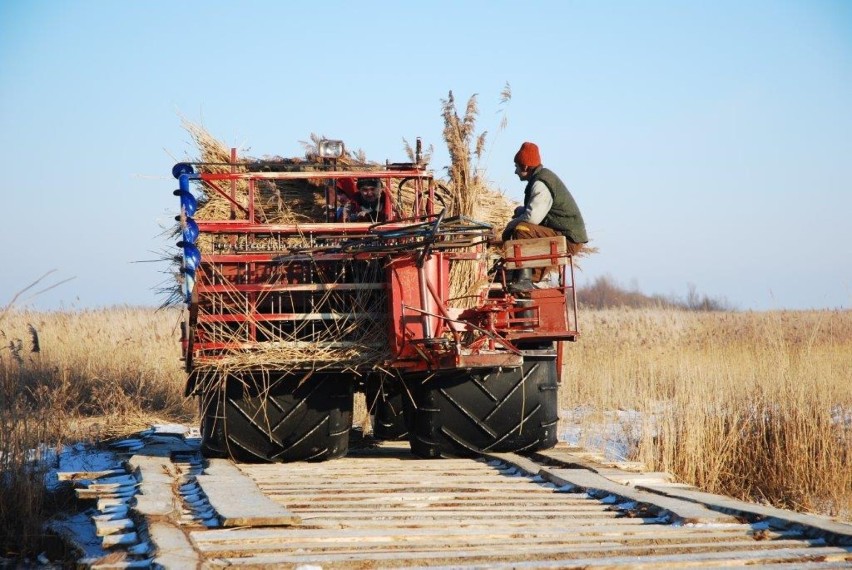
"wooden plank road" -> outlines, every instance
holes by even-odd
[[[751,504],[672,482],[668,474],[643,472],[640,465],[626,462],[614,463],[580,449],[563,446],[533,455],[494,454],[478,459],[419,460],[409,453],[408,444],[358,442],[346,458],[328,462],[240,466],[225,460],[202,460],[197,439],[176,433],[164,436],[152,429],[153,436],[140,434],[125,451],[122,469],[62,474],[62,478],[73,484],[79,497],[97,503],[90,512],[91,533],[80,535],[59,522],[54,530],[81,552],[81,568],[213,568],[226,565],[277,568],[647,568],[762,566],[776,568],[852,568],[852,525],[820,517]]]
[[[346,458],[322,463],[251,465],[201,459],[197,444],[176,436],[138,439],[127,452],[123,470],[65,474],[81,498],[98,502],[92,511],[92,539],[100,541],[99,548],[81,547],[80,565],[95,568],[212,568],[223,566],[286,568],[650,568],[759,566],[777,568],[852,568],[852,525],[825,518],[755,505],[676,484],[666,473],[643,473],[639,464],[606,462],[598,456],[565,445],[534,455],[494,454],[477,459],[422,460],[410,455],[407,444],[359,442]]]
[[[214,463],[210,473],[197,475],[198,493],[206,495],[210,504],[229,513],[231,528],[194,525],[190,516],[179,523],[202,566],[293,567],[308,565],[337,568],[422,567],[473,568],[523,567],[560,568],[649,568],[755,566],[810,568],[852,568],[852,526],[823,519],[773,510],[771,518],[744,508],[739,502],[717,506],[720,498],[669,484],[666,474],[642,474],[595,462],[588,454],[567,456],[563,448],[559,466],[513,454],[499,454],[480,459],[420,460],[410,454],[407,444],[386,442],[378,446],[353,449],[346,458],[328,462],[261,465]]]

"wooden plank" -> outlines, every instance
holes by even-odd
[[[353,495],[341,493],[337,495],[330,496],[326,494],[297,496],[288,498],[287,501],[297,502],[301,504],[310,503],[341,503],[350,504],[354,506],[372,504],[376,505],[389,504],[397,505],[411,503],[416,503],[422,505],[439,505],[450,503],[454,506],[472,504],[478,504],[486,506],[511,506],[532,507],[538,505],[549,505],[555,500],[553,495],[545,496],[516,496],[498,493],[492,495],[480,494],[474,496],[461,492],[459,493],[432,493],[416,494],[412,493],[398,494],[371,494]]]
[[[172,473],[173,467],[169,458],[165,457],[142,455],[133,455],[128,460],[128,465],[138,476],[140,483],[135,499],[134,510],[142,516],[155,517],[168,517],[177,513],[176,501],[172,491],[174,477]]]
[[[102,536],[102,544],[104,548],[108,548],[117,546],[137,544],[138,540],[138,536],[136,532],[130,532],[126,533],[121,533],[107,534]]]
[[[581,467],[603,475],[608,471],[615,473],[633,472],[638,473],[643,473],[647,471],[646,467],[640,462],[607,459],[604,455],[597,452],[590,452],[584,449],[557,444],[553,449],[537,451],[536,455],[555,460],[569,465],[573,467]]]
[[[124,531],[130,530],[135,528],[135,524],[130,519],[124,518],[125,519],[105,520],[95,520],[96,536],[102,536],[120,533]]]
[[[622,485],[593,472],[583,469],[563,469],[542,467],[533,461],[513,453],[501,453],[488,455],[520,468],[529,474],[536,474],[551,482],[561,485],[572,485],[581,490],[594,490],[609,493],[628,501],[634,501],[643,505],[651,505],[667,512],[678,522],[691,523],[714,523],[737,522],[734,517],[709,510],[703,506],[691,502],[679,500],[661,500],[652,493]]]
[[[515,489],[498,486],[489,487],[455,486],[445,485],[440,487],[432,485],[419,488],[406,484],[396,485],[388,482],[386,493],[394,495],[461,494],[471,498],[482,497],[515,497],[521,499],[553,498],[557,488],[554,484],[547,488],[521,488]],[[354,485],[343,487],[335,485],[321,485],[314,487],[302,483],[291,486],[272,485],[255,481],[264,492],[284,496],[300,497],[337,495],[353,497],[384,494],[381,489],[381,485]]]
[[[530,459],[514,453],[493,453],[486,455],[488,457],[520,469],[527,474],[534,476],[539,475],[542,468],[541,465]]]
[[[427,476],[434,475],[452,475],[456,477],[472,477],[477,474],[485,475],[491,478],[498,478],[506,467],[499,464],[490,466],[476,462],[466,467],[460,466],[455,467],[447,465],[444,469],[430,468],[421,468],[419,464],[406,462],[389,465],[383,465],[379,463],[353,463],[346,467],[340,466],[326,471],[317,469],[291,468],[285,465],[281,467],[293,477],[306,477],[331,473],[342,476],[352,476],[364,473],[364,469],[374,470],[378,473],[395,473],[404,478],[415,474],[419,472]],[[276,476],[275,471],[261,468],[256,465],[246,467],[253,475],[262,477],[264,473],[272,477]]]
[[[328,516],[338,513],[351,513],[355,516],[362,516],[372,514],[388,516],[415,514],[434,516],[482,517],[507,516],[563,517],[570,518],[579,516],[588,517],[601,513],[611,513],[616,517],[625,515],[607,505],[603,505],[596,501],[590,505],[567,505],[561,508],[557,505],[545,506],[534,509],[497,509],[491,506],[470,505],[458,506],[430,506],[426,509],[413,505],[389,505],[383,509],[378,509],[374,506],[352,507],[348,505],[332,505],[317,506],[305,505],[299,508],[290,507],[293,511],[304,515],[308,513],[322,514]]]
[[[481,528],[497,533],[517,533],[519,528],[529,533],[538,533],[548,519],[518,518],[514,519],[496,518],[497,514],[489,520],[485,518],[475,519],[461,519],[450,517],[430,519],[426,517],[408,517],[402,518],[384,517],[380,520],[362,518],[358,519],[328,517],[327,527],[334,532],[345,529],[351,530],[388,528],[388,532],[397,532],[399,528],[414,529],[427,529],[431,527],[461,529]],[[619,519],[579,516],[575,516],[568,519],[560,519],[560,523],[575,530],[581,529],[585,532],[597,532],[601,527],[620,524],[619,528],[625,533],[627,527],[642,526],[641,519],[622,519],[632,521],[621,524]],[[326,517],[303,517],[303,523],[319,524]]]
[[[568,260],[566,238],[560,235],[560,236],[505,241],[504,245],[505,267],[509,269],[544,267],[566,264]],[[549,256],[543,259],[531,259],[543,256]]]
[[[733,517],[708,510],[702,504],[645,490],[641,485],[683,489],[666,482],[667,474],[645,472],[628,463],[629,472],[592,454],[576,454],[568,464],[590,466],[596,469],[555,469],[514,454],[500,454],[485,460],[412,460],[406,443],[393,442],[376,449],[360,448],[345,458],[324,463],[298,463],[279,465],[231,465],[272,501],[301,519],[303,526],[191,529],[190,537],[205,565],[297,566],[302,564],[335,567],[433,566],[494,568],[503,567],[634,567],[663,568],[694,565],[715,566],[793,562],[808,563],[825,555],[836,564],[844,564],[850,549],[820,550],[825,543],[808,539],[792,525],[787,531],[737,523]],[[235,504],[233,497],[246,495],[229,483],[224,485],[223,496]],[[218,464],[214,461],[202,478],[217,474]],[[710,521],[691,525],[671,525],[669,521]],[[565,458],[568,449],[557,450]]]
[[[531,532],[526,533],[524,541],[554,543],[556,539],[561,543],[599,541],[603,539],[619,541],[623,543],[648,541],[661,544],[667,542],[688,539],[693,541],[720,542],[739,539],[746,540],[778,541],[782,539],[803,540],[802,534],[794,533],[755,531],[746,525],[739,525],[733,528],[717,528],[697,529],[693,527],[668,527],[662,532],[656,527],[649,525],[620,526],[615,523],[597,525],[570,527],[574,532],[555,538],[548,536],[540,537]],[[377,520],[368,524],[361,519],[362,527],[359,523],[358,529],[379,528],[383,522],[388,533],[398,533],[410,528],[426,528],[447,526],[447,521],[439,520],[432,521],[427,524],[421,521],[415,521],[411,525],[407,521],[385,520]],[[327,527],[332,532],[344,528],[337,520],[332,519]],[[515,533],[516,527],[505,523],[501,523],[502,531]],[[529,521],[531,531],[541,527],[537,521]],[[468,527],[468,521],[457,521],[459,527]],[[477,542],[485,542],[490,539],[478,537]],[[502,536],[493,540],[499,543],[503,541]],[[311,525],[322,521],[310,521]],[[430,536],[429,540],[438,540]],[[305,519],[306,525],[310,520]],[[471,528],[477,528],[474,524]]]
[[[685,552],[665,553],[667,545],[623,547],[607,542],[586,547],[566,546],[505,547],[486,551],[478,550],[475,545],[463,550],[433,549],[422,551],[407,550],[358,552],[281,554],[257,553],[249,558],[228,556],[223,558],[232,564],[327,564],[335,566],[346,563],[353,564],[364,561],[387,562],[425,561],[431,565],[436,562],[471,564],[472,559],[489,563],[487,567],[507,567],[506,563],[492,566],[491,562],[505,561],[508,557],[515,558],[509,567],[516,568],[532,567],[587,568],[668,568],[697,565],[701,563],[727,564],[749,562],[769,563],[789,561],[791,557],[803,557],[812,556],[814,560],[843,561],[846,554],[840,549],[828,547],[814,548],[803,547],[773,548],[769,545],[753,551],[746,550],[754,544],[742,544],[737,547],[726,547],[723,551]],[[689,549],[690,545],[683,545],[680,550]],[[553,555],[561,557],[554,560]]]
[[[126,471],[122,469],[109,469],[111,470],[95,471],[71,472],[57,472],[58,481],[68,481],[93,480],[104,477],[113,476],[127,475]]]
[[[487,462],[470,459],[451,459],[429,460],[419,459],[413,456],[409,457],[400,456],[401,453],[411,453],[399,447],[376,448],[374,456],[364,456],[367,450],[358,450],[354,456],[329,461],[328,471],[357,471],[361,468],[368,466],[383,470],[400,471],[415,467],[419,470],[426,471],[440,472],[444,470],[451,472],[465,472],[482,471],[484,467],[488,467]],[[289,472],[318,473],[327,471],[312,463],[287,463],[278,466]],[[247,464],[246,467],[256,472],[274,472],[272,464]],[[440,467],[445,460],[447,465]]]
[[[751,540],[716,542],[702,542],[684,541],[661,544],[655,544],[645,539],[643,543],[636,542],[623,544],[618,541],[590,537],[590,540],[556,544],[542,542],[504,543],[459,542],[447,543],[431,543],[420,548],[412,545],[386,544],[341,545],[335,544],[317,545],[309,542],[299,543],[258,545],[249,543],[227,544],[220,552],[229,555],[253,556],[276,549],[299,553],[311,557],[303,561],[332,561],[346,557],[354,557],[386,560],[400,558],[424,558],[463,557],[476,555],[491,558],[499,558],[549,554],[602,555],[622,555],[645,556],[653,554],[673,554],[697,551],[710,552],[749,551],[769,551],[796,548],[812,548],[803,540],[787,540],[757,543]],[[216,552],[208,549],[205,554]]]
[[[628,472],[612,470],[612,472],[602,474],[608,479],[621,484],[631,486],[637,486],[641,484],[663,484],[673,482],[674,476],[664,472]]]
[[[765,563],[761,562],[760,566],[760,570],[801,570],[806,567],[809,570],[826,570],[829,568],[836,570],[844,569],[849,570],[849,562],[841,562],[810,560],[807,561],[807,567],[800,559],[786,562],[773,562]]]
[[[673,522],[690,523],[731,523],[736,522],[735,518],[729,515],[709,510],[702,505],[686,501],[668,498],[636,488],[626,486],[616,483],[597,474],[581,469],[560,469],[544,468],[541,472],[542,476],[555,483],[566,485],[573,485],[581,489],[609,493],[628,501],[634,501],[643,505],[654,506],[665,512],[673,517]]]
[[[197,476],[197,481],[224,527],[245,526],[286,526],[299,524],[299,517],[264,495],[253,481],[231,462],[223,459],[211,459],[203,474]]]
[[[440,477],[425,473],[419,477],[391,472],[380,473],[368,480],[364,480],[364,472],[353,474],[328,473],[305,476],[287,473],[285,481],[281,476],[275,477],[257,474],[244,470],[256,483],[291,489],[308,487],[314,489],[324,487],[356,486],[362,488],[383,488],[382,485],[398,486],[406,486],[417,488],[440,486],[492,488],[497,486],[509,489],[528,489],[532,491],[539,489],[549,489],[553,487],[543,480],[537,485],[532,485],[529,478],[503,475],[489,476],[486,472],[468,476],[455,476],[451,474]]]
[[[127,498],[98,498],[96,503],[96,507],[98,511],[103,511],[107,510],[111,508],[120,508],[128,505],[129,499]]]
[[[155,556],[154,563],[156,568],[198,568],[200,564],[200,558],[187,537],[179,528],[170,523],[155,521],[150,524],[148,529],[151,540],[155,546]]]
[[[452,516],[443,516],[434,517],[426,515],[419,516],[412,514],[397,517],[393,516],[384,516],[380,518],[366,518],[362,512],[362,517],[333,516],[327,516],[323,514],[307,514],[301,513],[303,524],[308,525],[326,527],[330,529],[351,529],[368,528],[426,528],[430,527],[479,528],[497,529],[502,527],[511,528],[524,527],[531,530],[535,530],[553,521],[553,517],[539,517],[504,519],[497,523],[493,517],[463,518],[459,519]],[[619,523],[614,519],[610,519],[579,517],[575,516],[571,519],[564,519],[559,522],[574,528],[597,529]],[[625,529],[629,526],[639,526],[632,524],[619,527]]]
[[[88,500],[107,499],[111,498],[123,500],[128,500],[134,496],[136,492],[135,488],[128,487],[110,491],[96,490],[92,490],[84,488],[76,489],[75,493],[78,498],[82,500]]]
[[[535,568],[548,567],[552,568],[577,567],[607,569],[645,569],[689,567],[712,564],[717,567],[722,566],[743,566],[755,564],[769,564],[777,562],[788,562],[795,559],[801,559],[800,568],[805,568],[805,562],[848,562],[849,553],[833,547],[817,547],[813,548],[786,549],[767,551],[743,552],[711,552],[670,555],[648,556],[638,559],[634,557],[609,557],[604,560],[596,558],[557,560],[548,560],[546,565],[531,561],[503,563],[492,566],[494,568]]]
[[[465,540],[472,539],[496,538],[517,540],[530,536],[547,537],[564,539],[580,532],[593,533],[600,532],[601,528],[616,529],[622,533],[634,531],[638,528],[649,526],[646,520],[630,518],[621,518],[615,524],[612,520],[600,521],[577,518],[568,523],[561,521],[559,527],[546,526],[527,532],[518,532],[514,529],[493,532],[488,529],[466,529],[456,525],[438,529],[406,529],[393,532],[383,529],[329,529],[325,528],[275,527],[228,529],[208,529],[199,534],[194,534],[193,539],[198,543],[206,541],[229,542],[276,540],[287,541],[310,539],[330,542],[391,540],[402,542],[411,542],[427,540],[456,538]],[[661,533],[673,527],[657,523],[656,527]]]
[[[795,512],[768,506],[759,505],[711,493],[703,492],[693,488],[684,488],[680,486],[654,485],[642,485],[636,488],[668,497],[693,501],[710,507],[716,510],[738,516],[756,517],[769,521],[773,526],[786,527],[798,527],[811,536],[816,536],[827,539],[831,544],[846,545],[852,545],[852,524],[837,522],[820,516]]]

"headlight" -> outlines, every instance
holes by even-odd
[[[337,140],[330,140],[324,139],[319,142],[318,150],[320,158],[339,158],[343,155],[344,149],[344,145],[343,141]]]

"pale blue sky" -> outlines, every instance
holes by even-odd
[[[166,279],[166,264],[136,263],[175,249],[160,233],[177,211],[170,165],[194,151],[178,115],[203,124],[213,135],[254,155],[301,155],[301,141],[313,132],[344,140],[374,160],[403,161],[402,139],[420,137],[437,148],[431,165],[439,174],[448,162],[441,140],[440,100],[452,89],[462,106],[472,94],[479,93],[479,127],[491,133],[486,169],[491,181],[517,199],[524,188],[513,174],[512,156],[525,139],[538,143],[544,163],[570,185],[599,254],[584,261],[579,286],[603,274],[648,293],[686,295],[688,284],[713,297],[723,297],[739,309],[851,308],[852,298],[852,1],[813,1],[356,2],[34,1],[4,0],[0,2],[0,193],[3,202],[0,307],[45,271],[56,270],[44,284],[75,278],[25,303],[36,308],[79,308],[118,304],[156,305],[163,299],[153,289]],[[507,128],[499,132],[498,95],[507,81],[512,89]]]

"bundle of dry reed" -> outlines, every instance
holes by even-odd
[[[276,341],[252,344],[252,350],[233,350],[214,363],[205,365],[215,375],[267,368],[281,372],[303,370],[308,366],[318,371],[329,366],[357,369],[379,365],[388,356],[385,328],[367,316],[384,311],[384,299],[375,297],[344,301],[351,314],[349,318],[333,319],[310,331],[311,343],[303,342],[305,331],[301,326],[287,332],[271,323],[255,322],[233,329],[222,326],[207,331],[207,335],[227,343],[239,344],[258,335]],[[474,97],[468,104],[464,118],[457,117],[452,94],[444,103],[445,137],[452,161],[449,181],[439,184],[439,194],[446,208],[446,216],[463,216],[488,223],[499,231],[510,217],[515,205],[500,192],[490,188],[480,172],[472,167],[471,156],[480,157],[485,143],[485,132],[477,137],[475,149],[470,151],[477,110]],[[325,221],[326,201],[323,184],[318,180],[258,181],[255,190],[255,209],[261,220],[270,223],[296,223]],[[274,168],[275,163],[290,166],[312,162],[321,137],[312,134],[309,142],[304,142],[305,158],[266,157],[259,161],[246,156],[233,165],[230,149],[201,126],[184,120],[183,125],[194,141],[198,152],[196,162],[200,171],[212,173],[247,172]],[[228,196],[245,208],[248,202],[248,182],[241,180],[217,189],[209,185],[201,185],[196,219],[244,219],[244,212],[233,206]],[[477,293],[487,284],[483,263],[471,261],[455,261],[451,271],[451,306],[472,306]],[[415,188],[401,180],[391,180],[393,206],[403,215],[413,210]],[[362,152],[345,154],[339,164],[364,169],[380,168],[377,164],[367,161]],[[234,290],[221,301],[237,307],[249,307],[249,300],[244,293]],[[310,245],[297,238],[287,238],[287,243],[268,244],[271,251]],[[203,254],[217,250],[213,236],[201,235],[197,244]],[[203,304],[199,306],[200,313],[220,311],[222,307],[208,307]],[[342,304],[331,298],[323,299],[321,304]],[[248,332],[249,328],[255,331],[253,337]]]
[[[501,193],[490,188],[481,169],[476,166],[482,157],[486,144],[487,130],[476,135],[476,123],[478,108],[475,94],[468,100],[463,117],[458,115],[452,90],[447,99],[442,101],[442,115],[444,122],[443,137],[450,155],[449,180],[448,187],[451,193],[452,215],[458,215],[487,222],[499,232],[511,217],[517,204],[510,201]],[[469,307],[475,303],[479,293],[488,283],[487,266],[476,262],[467,261],[454,263],[450,273],[450,292],[454,306]],[[508,84],[501,94],[501,104],[506,102],[512,97]]]
[[[261,181],[256,188],[255,208],[260,219],[269,223],[294,223],[321,220],[324,214],[324,192],[320,186],[304,180]],[[249,171],[251,158],[243,157],[233,165],[230,149],[201,126],[184,119],[182,123],[193,139],[198,150],[198,157],[194,162],[199,163],[199,171],[207,173],[224,173],[233,172],[244,173]],[[225,219],[245,219],[245,210],[233,207],[226,194],[245,209],[248,204],[248,183],[239,179],[231,185],[217,185],[219,192],[210,185],[203,186],[196,218],[202,220]],[[292,164],[297,163],[302,159],[281,159],[277,162]]]
[[[313,311],[329,314],[326,318],[301,320],[285,324],[260,320],[250,320],[237,327],[224,323],[206,323],[202,325],[205,338],[237,346],[248,346],[246,350],[231,350],[217,358],[200,364],[199,371],[203,374],[219,372],[237,375],[242,372],[252,370],[273,370],[277,373],[295,373],[306,370],[321,371],[330,367],[354,372],[378,366],[390,356],[384,321],[375,317],[385,311],[386,299],[383,291],[359,290],[348,294],[329,290],[312,301]],[[278,312],[299,312],[293,305],[293,299],[286,295],[264,294],[253,300],[235,288],[213,304],[199,303],[199,314],[214,314],[226,305],[240,311],[240,307],[274,307],[277,302]],[[379,261],[361,263],[362,273],[360,277],[364,282],[374,282],[385,274]],[[251,342],[257,338],[266,338],[268,342]],[[334,278],[325,282],[337,282]]]
[[[490,188],[480,172],[475,170],[471,164],[471,154],[480,157],[485,140],[485,132],[477,137],[477,148],[473,154],[468,148],[473,134],[477,110],[474,97],[469,103],[465,117],[459,118],[454,109],[452,95],[444,104],[445,138],[452,161],[449,180],[439,192],[447,208],[447,216],[461,215],[488,223],[496,228],[501,228],[510,217],[517,203],[510,201],[502,192]],[[325,220],[325,199],[323,188],[318,184],[303,180],[289,181],[262,181],[257,188],[259,196],[257,207],[262,220],[271,223],[319,222]],[[193,139],[197,148],[199,168],[203,173],[248,172],[254,159],[245,156],[239,164],[232,166],[230,149],[201,126],[184,119],[183,125]],[[196,219],[229,219],[233,208],[228,199],[208,186],[203,186]],[[413,186],[404,184],[400,187],[401,180],[391,180],[391,187],[400,189],[391,196],[395,207],[402,212],[411,212],[414,199]],[[321,137],[311,133],[310,142],[302,142],[306,150],[305,158],[265,157],[263,163],[296,164],[309,161],[316,155],[316,147]],[[345,155],[339,160],[342,166],[377,168],[377,163],[366,161],[362,150],[353,155]],[[245,208],[247,204],[248,185],[243,181],[237,181],[234,190],[235,200]],[[231,187],[220,188],[227,194],[231,192]],[[237,208],[236,217],[243,214]]]

